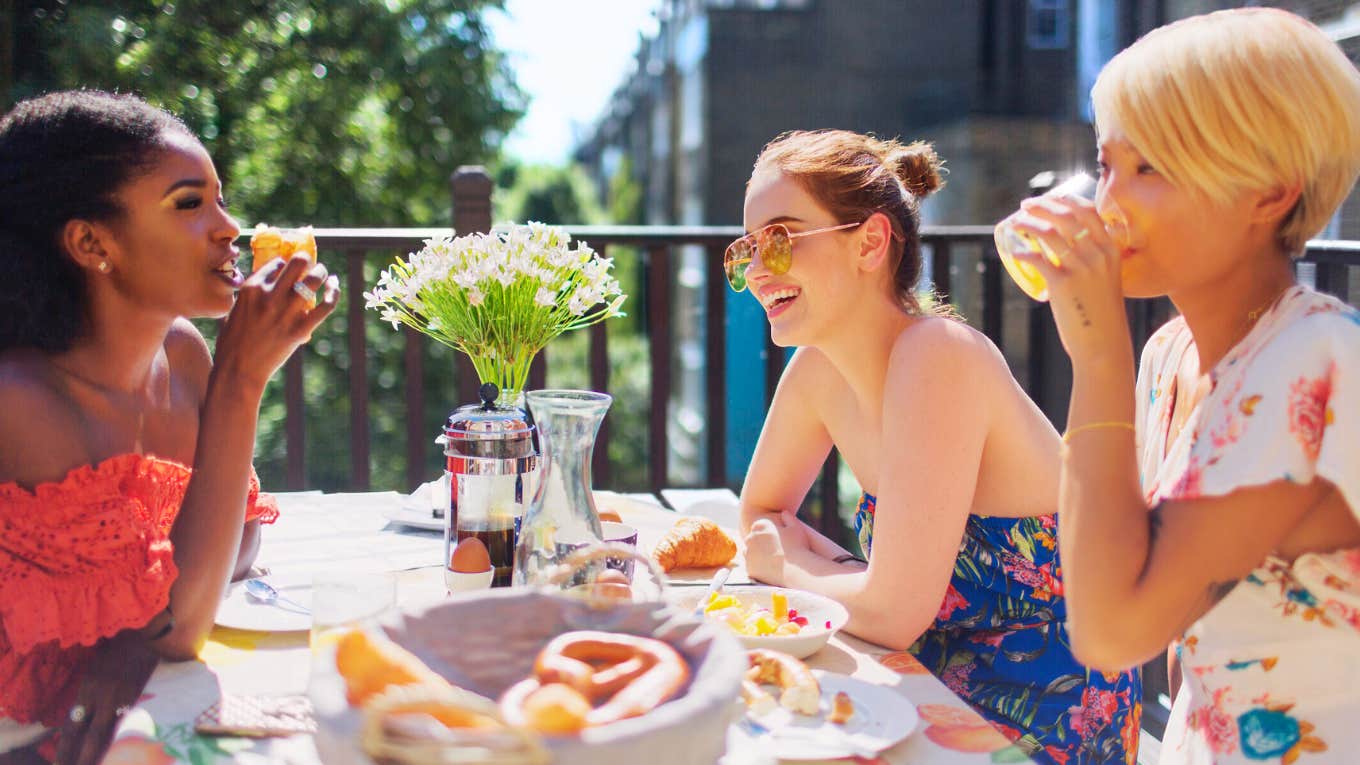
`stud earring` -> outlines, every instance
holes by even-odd
[[[102,273],[108,273],[110,269],[110,264],[105,260],[99,262],[97,268]]]

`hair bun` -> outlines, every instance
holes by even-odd
[[[941,177],[942,162],[930,144],[921,140],[895,150],[888,155],[887,162],[907,190],[914,196],[919,198],[924,197],[939,189],[944,183]]]

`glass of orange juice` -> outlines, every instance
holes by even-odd
[[[305,253],[313,264],[318,260],[317,246],[312,226],[293,228],[278,228],[262,223],[256,225],[251,237],[250,244],[252,255],[252,272],[258,271],[268,263],[279,258],[288,258],[297,253]],[[309,308],[314,308],[316,304],[315,298],[303,295]]]
[[[317,260],[317,248],[314,232],[311,226],[295,228],[279,228],[260,223],[255,228],[251,236],[250,245],[252,253],[252,271],[257,271],[275,258],[287,258],[298,252],[305,253],[314,264]]]
[[[1038,252],[1055,265],[1059,264],[1059,258],[1038,240],[1003,223],[997,226],[994,232],[995,243],[1003,266],[1022,291],[1035,301],[1046,302],[1049,297],[1046,282],[1042,274],[1032,266],[1015,260],[1012,254],[1022,252]],[[1067,196],[1091,200],[1095,198],[1096,180],[1084,172],[1079,172],[1045,193],[1045,196]]]

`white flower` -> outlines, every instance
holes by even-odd
[[[579,291],[571,297],[568,303],[568,309],[572,316],[582,316],[593,303],[588,303],[583,300]]]
[[[581,285],[576,291],[574,297],[578,297],[585,306],[590,307],[603,301],[604,296],[603,292],[590,285]]]
[[[536,277],[537,267],[532,257],[523,253],[519,253],[510,256],[507,269],[515,273],[531,277]]]
[[[582,268],[582,272],[586,279],[593,283],[603,281],[608,275],[609,270],[612,266],[613,258],[594,258],[584,264]]]
[[[619,283],[611,275],[614,260],[601,257],[584,242],[573,242],[565,229],[535,222],[525,225],[501,226],[491,233],[433,237],[380,272],[372,291],[361,293],[368,309],[376,310],[397,329],[404,324],[473,356],[480,368],[500,377],[525,374],[526,356],[573,324],[584,325],[618,313],[624,299]]]

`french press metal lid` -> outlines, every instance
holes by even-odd
[[[491,475],[519,474],[534,469],[538,463],[534,437],[535,428],[528,413],[517,405],[499,406],[495,403],[501,392],[494,383],[484,383],[479,389],[480,404],[470,404],[458,408],[447,418],[441,439],[451,472],[466,474]]]

